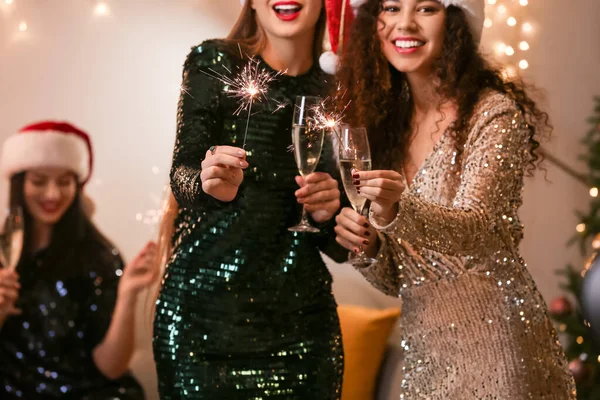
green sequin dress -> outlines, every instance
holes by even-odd
[[[268,101],[254,104],[246,147],[249,166],[236,199],[228,203],[219,201],[201,191],[200,164],[211,145],[242,146],[246,120],[245,113],[234,116],[238,103],[223,92],[224,84],[204,73],[214,71],[231,76],[246,65],[237,48],[231,49],[221,41],[208,41],[194,48],[186,60],[178,118],[178,131],[171,174],[172,191],[181,208],[173,237],[174,251],[167,267],[157,306],[154,329],[154,347],[161,399],[300,399],[323,400],[340,398],[343,367],[343,351],[335,301],[331,289],[332,279],[320,255],[319,249],[340,262],[348,256],[334,241],[333,220],[321,226],[321,234],[293,233],[286,229],[299,221],[301,212],[294,195],[298,187],[293,177],[298,173],[290,147],[293,104],[297,95],[325,95],[328,89],[327,76],[316,67],[299,77],[281,76],[269,86]],[[337,175],[330,146],[327,142],[317,170]],[[267,64],[261,61],[261,66],[274,73]]]

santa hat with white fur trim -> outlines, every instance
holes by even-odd
[[[91,176],[93,161],[93,153],[90,138],[86,133],[67,122],[49,121],[43,121],[25,127],[5,141],[0,154],[0,170],[5,177],[9,178],[13,175],[34,168],[52,167],[57,168],[66,168],[73,171],[77,176],[81,184],[85,184]]]
[[[358,9],[363,4],[368,0],[325,0],[325,5],[327,24],[324,47],[326,51],[322,53],[319,59],[319,64],[322,70],[327,73],[332,75],[336,73],[339,62],[339,58],[338,54],[341,53],[345,40],[349,38],[351,24]]]
[[[319,62],[322,70],[330,74],[334,74],[337,70],[339,59],[338,55],[342,49],[345,39],[347,39],[350,32],[350,26],[359,7],[368,0],[325,0],[328,27],[325,46],[326,51],[320,56]],[[455,6],[462,9],[465,14],[471,30],[475,42],[480,43],[485,15],[484,13],[485,5],[485,0],[437,0],[446,7]]]

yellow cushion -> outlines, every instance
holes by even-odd
[[[392,308],[380,310],[348,305],[339,305],[338,310],[342,334],[345,365],[343,379],[342,400],[374,400],[377,378],[386,348],[388,338],[401,312],[399,308]]]

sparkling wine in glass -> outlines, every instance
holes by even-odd
[[[20,259],[23,246],[24,237],[23,214],[20,207],[12,207],[0,213],[0,263],[3,268],[7,268],[13,270],[15,269]]]
[[[354,170],[367,171],[371,171],[371,156],[367,133],[365,128],[359,127],[350,127],[349,125],[341,124],[337,128],[341,142],[339,148],[339,165],[343,184],[345,192],[354,210],[361,215],[366,215],[366,198],[359,194],[356,187],[353,183],[352,175]],[[353,265],[368,265],[375,261],[374,259],[367,257],[361,246],[361,252],[357,255],[350,253],[349,260]]]
[[[294,151],[294,155],[298,170],[300,174],[303,178],[314,172],[319,161],[324,139],[324,128],[318,124],[315,115],[317,109],[322,102],[321,98],[313,96],[298,96],[296,99],[292,127],[292,140]],[[300,223],[293,227],[288,228],[289,231],[298,232],[310,232],[314,233],[319,232],[319,229],[311,225],[305,208],[303,206],[302,217]]]

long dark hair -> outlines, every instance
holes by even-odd
[[[56,276],[67,277],[77,275],[86,261],[91,259],[96,266],[98,261],[111,255],[115,246],[99,231],[84,211],[82,200],[82,186],[78,184],[75,198],[62,217],[54,226],[49,246],[45,251],[45,261],[52,266],[51,275]],[[25,172],[14,175],[11,179],[10,192],[10,207],[20,207],[23,211],[24,233],[24,242],[22,254],[17,269],[22,265],[31,261],[36,255],[33,243],[33,235],[34,223],[33,218],[26,205],[24,192],[25,180]]]
[[[398,160],[406,154],[409,143],[414,105],[410,96],[406,76],[391,66],[383,54],[377,32],[381,4],[380,0],[370,0],[360,8],[352,28],[349,42],[353,45],[345,47],[337,77],[339,84],[345,91],[345,95],[337,97],[337,107],[340,111],[352,100],[345,114],[348,123],[365,126],[373,134],[369,136],[375,168],[396,169]],[[534,88],[525,85],[520,79],[508,80],[503,77],[501,71],[490,64],[478,50],[478,45],[472,36],[464,11],[454,6],[446,8],[445,37],[440,57],[435,64],[435,76],[438,83],[437,91],[443,101],[452,100],[457,104],[458,114],[451,131],[457,143],[456,148],[459,153],[468,132],[468,126],[476,106],[483,93],[490,90],[505,94],[514,100],[528,123],[531,160],[528,170],[532,173],[540,157],[537,153],[539,139],[549,135],[551,128],[548,122],[548,115],[539,109],[526,91]]]

